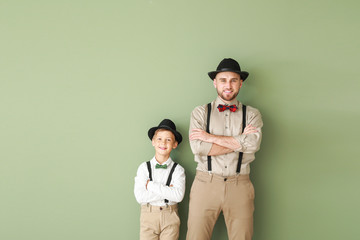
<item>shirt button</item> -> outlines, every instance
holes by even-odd
[[[227,168],[227,166],[224,167]]]
[[[160,211],[161,210],[164,208],[160,207]]]

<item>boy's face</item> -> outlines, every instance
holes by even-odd
[[[162,129],[160,129],[155,132],[155,133],[152,140],[152,144],[154,147],[157,154],[165,156],[170,156],[171,151],[177,147],[178,143],[175,139],[175,138],[174,134],[170,131]]]

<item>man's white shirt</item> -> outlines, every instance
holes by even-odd
[[[156,164],[159,164],[154,156],[150,161],[151,165],[152,177],[152,181],[149,182],[146,190],[146,184],[149,179],[149,173],[146,162],[142,163],[137,170],[137,174],[135,178],[135,183],[134,192],[137,202],[143,205],[148,203],[155,206],[165,206],[165,199],[169,200],[168,204],[173,205],[177,203],[182,201],[185,191],[185,172],[183,167],[178,164],[175,169],[172,176],[171,187],[166,186],[166,183],[174,163],[170,157],[166,162],[161,165],[167,164],[167,169],[159,168],[155,168]]]

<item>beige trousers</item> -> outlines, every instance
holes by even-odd
[[[172,205],[161,207],[149,205],[141,205],[140,228],[140,240],[178,240],[179,236],[179,232],[180,220],[178,213],[178,209],[177,204]]]
[[[255,194],[253,185],[250,180],[249,175],[240,175],[227,178],[205,172],[197,171],[190,193],[188,225],[187,240],[210,240],[212,235],[213,229],[217,219],[221,211],[223,212],[228,234],[229,240],[251,240],[253,233],[253,223],[254,201]]]

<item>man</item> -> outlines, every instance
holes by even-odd
[[[192,112],[190,124],[190,144],[197,163],[197,172],[191,189],[190,196],[187,240],[207,240],[211,239],[213,228],[220,213],[222,210],[224,216],[228,234],[230,240],[251,240],[253,232],[254,189],[249,177],[250,169],[250,164],[255,158],[255,152],[259,150],[261,139],[261,129],[263,125],[260,113],[257,109],[241,104],[236,98],[249,73],[241,70],[240,65],[233,58],[222,59],[216,70],[208,73],[218,94],[217,98],[209,104],[196,107]]]

